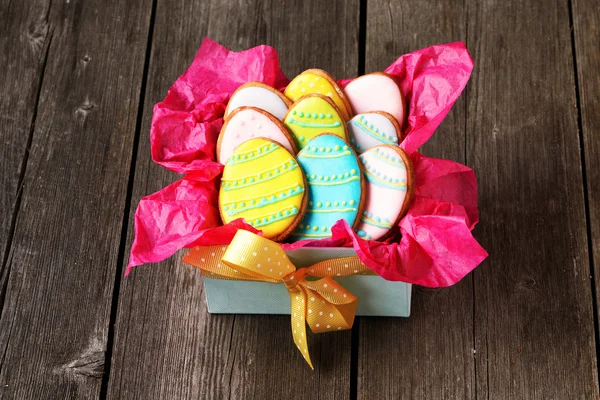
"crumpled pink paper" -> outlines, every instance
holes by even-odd
[[[472,169],[452,161],[429,158],[415,151],[431,137],[458,97],[469,79],[473,64],[463,42],[432,46],[404,55],[387,68],[386,72],[398,77],[409,106],[407,135],[401,145],[410,155],[415,169],[415,196],[406,216],[399,222],[400,240],[383,242],[367,241],[358,237],[344,221],[339,221],[332,229],[332,238],[315,241],[308,240],[284,245],[284,248],[352,246],[365,264],[384,278],[432,287],[449,286],[457,282],[486,258],[487,254],[470,233],[478,220],[476,179]],[[218,209],[218,187],[223,166],[215,161],[215,147],[227,101],[236,88],[247,81],[259,81],[282,90],[289,82],[279,67],[277,52],[271,47],[260,46],[238,53],[230,51],[209,39],[205,39],[191,66],[171,87],[165,99],[154,107],[151,131],[152,156],[154,161],[171,170],[185,175],[182,179],[141,200],[135,214],[135,236],[126,275],[134,266],[166,259],[181,248],[229,243],[239,228],[258,232],[240,219],[222,226]],[[343,87],[351,80],[340,80]]]

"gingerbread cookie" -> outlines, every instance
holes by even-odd
[[[219,196],[219,202],[221,217],[225,224],[239,218],[244,218],[248,224],[262,231],[264,237],[277,241],[281,241],[291,233],[305,213],[307,201],[306,186],[302,170],[292,155],[284,148],[275,142],[262,138],[255,138],[247,141],[239,145],[225,166],[223,174]]]
[[[366,151],[359,156],[367,182],[365,207],[356,230],[357,234],[364,239],[377,240],[386,238],[394,227],[406,213],[413,195],[414,174],[410,158],[401,148],[391,145],[380,145]]]
[[[392,76],[382,72],[377,72],[362,76],[352,81],[344,88],[344,92],[352,106],[354,112],[358,114],[373,111],[384,111],[390,113],[398,122],[401,127],[404,124],[406,115],[406,106],[404,97],[400,88],[396,81]]]
[[[325,132],[334,134],[346,141],[347,136],[346,125],[343,118],[340,114],[339,110],[329,98],[319,94],[312,94],[303,97],[292,105],[284,119],[284,123],[294,137],[297,145],[300,149],[304,148],[311,139],[320,134]]]
[[[298,162],[304,171],[308,185],[309,198],[308,209],[303,219],[292,234],[292,238],[297,240],[326,238],[331,236],[331,227],[340,219],[346,220],[350,226],[354,226],[358,221],[358,217],[362,211],[363,201],[363,179],[359,162],[355,154],[345,141],[337,136],[329,134],[323,134],[314,138],[298,155]]]
[[[281,121],[262,109],[244,106],[234,110],[224,124],[221,130],[217,143],[217,159],[221,164],[226,164],[233,152],[239,145],[247,140],[257,137],[262,137],[270,139],[284,146],[294,156],[297,152],[293,138]]]
[[[349,138],[350,143],[357,152],[361,153],[375,146],[382,144],[398,145],[401,137],[399,124],[391,114],[381,111],[376,111],[356,115],[354,118],[347,123]]]
[[[224,118],[228,119],[230,114],[236,109],[243,106],[252,106],[266,111],[273,115],[278,119],[282,120],[287,112],[292,102],[280,92],[269,86],[259,82],[249,82],[239,87],[232,95],[226,108]]]
[[[345,122],[352,117],[352,109],[343,91],[336,82],[331,75],[324,71],[319,69],[310,69],[303,72],[292,80],[284,92],[285,96],[295,102],[302,97],[309,94],[317,93],[330,98],[338,108]]]

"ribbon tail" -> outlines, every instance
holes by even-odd
[[[291,324],[293,339],[298,349],[301,353],[305,360],[314,371],[314,368],[308,350],[308,344],[306,330],[306,311],[307,295],[304,289],[299,285],[288,289],[290,294],[291,306]]]
[[[313,333],[319,333],[350,329],[352,327],[358,303],[358,298],[330,277],[326,277],[317,281],[304,281],[303,285],[308,295],[307,307],[308,311],[307,318],[308,325]]]

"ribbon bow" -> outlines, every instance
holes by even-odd
[[[332,259],[316,263],[310,267],[297,269],[289,259],[279,244],[250,232],[243,230],[238,230],[229,246],[194,247],[187,255],[183,257],[183,261],[199,268],[204,276],[218,279],[258,281],[276,283],[284,283],[289,292],[291,301],[291,322],[294,342],[311,368],[313,367],[308,350],[305,324],[307,323],[313,333],[318,333],[349,329],[353,324],[358,298],[335,281],[332,276],[341,277],[359,274],[374,274],[356,256]],[[323,279],[307,280],[307,275]]]

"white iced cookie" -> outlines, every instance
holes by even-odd
[[[375,111],[357,115],[347,123],[348,133],[350,143],[357,153],[361,153],[375,146],[383,144],[396,145],[400,142],[401,134],[401,130],[399,125],[395,118],[389,113],[381,111]]]
[[[231,97],[225,112],[225,119],[228,119],[229,115],[236,109],[243,106],[249,106],[258,108],[266,111],[273,115],[280,120],[283,120],[292,102],[288,99],[280,92],[269,86],[259,82],[250,82],[241,86],[235,91]]]
[[[414,174],[410,157],[400,147],[388,145],[379,145],[368,150],[359,156],[367,183],[366,188],[366,203],[356,230],[359,237],[370,240],[381,240],[387,238],[398,224],[401,218],[406,214],[413,196],[414,186]]]

